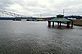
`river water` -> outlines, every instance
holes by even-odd
[[[40,22],[39,20],[39,22],[35,21],[36,22],[30,21],[6,21],[2,20],[1,22],[0,20],[0,54],[82,54],[82,27],[74,26],[74,28],[72,29],[60,29],[48,28],[47,26],[47,22],[45,21]]]

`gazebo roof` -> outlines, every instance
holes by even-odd
[[[55,18],[48,21],[57,22],[68,22],[72,21],[65,18]]]

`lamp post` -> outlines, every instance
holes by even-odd
[[[63,16],[65,11],[63,8]]]

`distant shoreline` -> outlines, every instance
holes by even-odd
[[[47,21],[53,18],[27,18],[25,19],[24,17],[25,21]],[[22,21],[24,19],[22,18],[0,18],[0,20],[7,20],[18,21]],[[82,20],[80,19],[75,19],[77,20],[73,20],[73,24],[77,26],[82,26]]]

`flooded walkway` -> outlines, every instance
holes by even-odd
[[[82,54],[82,27],[80,27],[74,26],[74,29],[60,29],[48,28],[47,26],[47,22],[31,22],[33,21],[29,22],[23,21],[19,22],[11,21],[0,21],[0,54]]]

